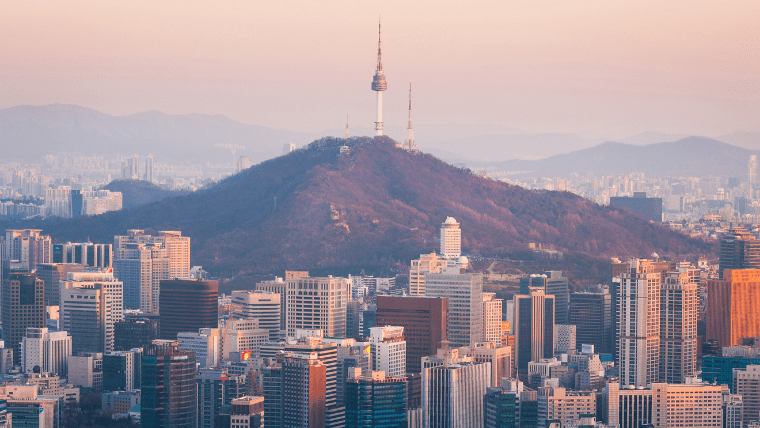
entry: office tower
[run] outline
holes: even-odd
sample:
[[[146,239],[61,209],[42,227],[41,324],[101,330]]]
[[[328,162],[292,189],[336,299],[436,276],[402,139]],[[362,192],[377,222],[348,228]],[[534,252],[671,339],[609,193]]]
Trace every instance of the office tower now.
[[[409,294],[412,296],[425,296],[425,274],[430,273],[440,273],[442,269],[447,266],[447,261],[443,258],[434,253],[420,255],[419,259],[411,260],[411,264],[409,276]]]
[[[758,161],[756,155],[750,155],[748,165],[748,185],[751,199],[753,197],[752,192],[754,188],[758,186]]]
[[[288,341],[283,349],[286,352],[305,354],[315,354],[321,363],[325,365],[326,369],[325,381],[326,417],[326,425],[328,428],[333,427],[339,427],[344,425],[344,407],[338,405],[337,398],[337,344],[323,341],[321,332],[312,330],[303,330],[299,329],[296,333],[295,337],[295,341]]]
[[[653,222],[662,222],[662,198],[652,197],[647,197],[646,192],[635,192],[633,197],[624,196],[622,197],[609,197],[609,206],[613,207],[626,209],[645,218],[646,219]]]
[[[33,271],[38,264],[47,263],[51,263],[52,259],[52,244],[50,236],[42,235],[42,229],[26,229],[20,230],[6,229],[5,235],[3,260],[10,261],[19,261],[19,269],[29,272]]]
[[[161,279],[168,279],[168,263],[165,250],[160,245],[129,243],[120,246],[119,250],[115,252],[114,268],[114,275],[123,282],[123,301],[125,309],[138,309],[146,313],[154,313],[158,311],[157,301],[158,285]]]
[[[263,379],[265,428],[281,428],[300,427],[307,428],[327,426],[326,397],[326,390],[325,386],[327,367],[318,357],[315,353],[301,353],[285,352],[278,355],[276,363],[264,368]]]
[[[502,336],[502,299],[495,299],[495,293],[482,293],[483,305],[482,313],[483,325],[482,329],[483,335],[482,342],[501,342]]]
[[[723,271],[723,280],[708,280],[708,301],[706,325],[707,339],[715,339],[719,342],[721,347],[729,347],[741,343],[742,338],[760,336],[760,269],[730,269]]]
[[[379,24],[378,39],[377,67],[372,82],[372,90],[377,92],[377,119],[375,123],[375,127],[378,137],[383,135],[382,104],[382,92],[388,89],[382,65],[381,56],[382,56],[381,49],[380,28]]]
[[[686,383],[687,379],[696,375],[697,344],[697,323],[699,304],[697,293],[697,283],[699,276],[699,269],[681,269],[675,272],[669,272],[665,274],[661,290],[660,321],[660,381],[673,384],[678,383]]]
[[[527,374],[528,362],[553,357],[554,335],[554,296],[545,294],[540,288],[532,288],[529,295],[517,295],[513,297],[514,305],[515,358],[518,372]]]
[[[283,333],[286,332],[287,327],[286,323],[287,313],[286,307],[287,303],[287,284],[281,277],[275,277],[275,280],[257,283],[255,289],[256,292],[264,292],[278,294],[280,297],[280,329]],[[308,272],[304,272],[306,274],[297,276],[308,276]],[[291,271],[286,271],[286,277]]]
[[[576,350],[577,346],[576,343],[577,339],[576,326],[572,325],[555,324],[554,329],[554,349],[556,354],[567,353]]]
[[[576,347],[578,351],[583,344],[593,345],[595,350],[600,353],[611,354],[614,347],[613,343],[614,322],[612,318],[611,294],[607,293],[587,292],[577,292],[570,295],[569,323],[576,326]]]
[[[472,359],[476,363],[490,363],[491,367],[491,379],[490,386],[500,386],[502,378],[511,377],[512,371],[512,348],[507,346],[500,346],[492,342],[479,344],[475,347],[470,349],[466,352]]]
[[[499,387],[489,387],[484,398],[484,428],[517,428],[519,423],[519,419],[517,415],[517,394]]]
[[[546,294],[546,288],[547,276],[544,274],[532,274],[528,276],[521,277],[519,282],[520,286],[520,294],[527,295],[530,293],[530,288],[541,288]]]
[[[158,319],[140,318],[126,318],[125,320],[115,323],[114,328],[114,347],[115,351],[127,351],[136,348],[141,348],[149,344],[159,337]]]
[[[346,332],[345,336],[348,338],[360,339],[362,337],[361,320],[362,302],[355,300],[348,300],[346,307]]]
[[[560,421],[563,427],[571,423],[578,423],[584,415],[596,415],[596,393],[591,391],[568,391],[564,388],[547,388],[547,391],[538,397],[538,426],[547,426],[552,421]]]
[[[103,354],[95,352],[85,352],[80,355],[68,356],[68,381],[73,385],[94,390],[98,392],[102,391],[103,381]]]
[[[562,271],[547,271],[545,273],[546,277],[545,294],[555,296],[555,324],[568,324],[569,322],[568,306],[569,302],[569,282],[567,277],[562,276]]]
[[[245,396],[231,399],[231,410],[230,427],[251,428],[255,428],[264,426],[264,397],[258,396]]]
[[[160,282],[160,305],[159,314],[160,338],[168,340],[176,340],[178,332],[197,331],[202,328],[217,328],[218,324],[217,316],[218,312],[218,285],[217,281],[169,280]]]
[[[268,428],[284,428],[282,420],[283,398],[283,378],[282,363],[283,353],[278,362],[273,358],[266,364],[261,369],[262,388],[264,399],[264,426]]]
[[[383,327],[375,327],[370,329],[370,340],[371,346],[373,367],[374,371],[382,371],[390,377],[404,377],[406,374],[406,342],[404,339],[404,328],[396,326],[385,326]]]
[[[258,321],[254,319],[248,320],[244,319],[242,320],[230,320],[230,324],[229,328],[224,328],[228,331],[223,343],[223,358],[227,358],[233,355],[239,355],[244,352],[250,352],[253,358],[259,357],[261,348],[265,343],[270,342],[270,331],[259,328]]]
[[[461,255],[461,231],[459,227],[460,226],[453,217],[447,217],[443,224],[442,222],[440,233],[440,241],[441,245],[440,250],[440,256],[448,260],[458,260]]]
[[[182,332],[178,333],[176,338],[179,343],[179,351],[194,352],[200,368],[210,368],[217,367],[219,364],[220,333],[218,328],[200,328],[197,333],[191,332]]]
[[[618,352],[620,372],[620,383],[625,386],[632,385],[636,387],[645,386],[659,381],[660,345],[660,310],[661,280],[660,273],[655,271],[650,261],[641,259],[632,259],[630,272],[621,274],[621,282],[618,290],[619,337]]]
[[[196,376],[197,389],[198,393],[198,401],[197,416],[199,428],[213,428],[217,426],[215,422],[220,415],[222,407],[231,405],[232,400],[241,397],[245,395],[246,375],[234,375],[229,373],[227,369],[213,368],[202,368]]]
[[[14,361],[21,361],[20,356],[21,340],[27,328],[45,328],[44,283],[33,274],[11,272],[7,274],[2,283],[2,312],[3,338],[6,347],[13,348]]]
[[[115,343],[114,324],[123,320],[123,309],[122,296],[123,284],[110,273],[99,269],[99,271],[71,272],[61,286],[60,318],[62,329],[68,331],[72,335],[73,350],[75,354],[82,352],[104,352],[113,351]]]
[[[354,373],[354,369],[359,369],[364,373],[371,373],[373,368],[371,344],[366,342],[357,342],[353,339],[326,339],[324,340],[338,344],[337,353],[336,388],[336,402],[338,407],[345,407],[346,393],[345,386],[350,374]]]
[[[425,292],[427,297],[445,297],[449,299],[448,339],[452,346],[472,346],[482,338],[482,310],[483,306],[482,293],[482,273],[461,274],[459,268],[444,268],[442,272],[426,274],[426,288]]]
[[[728,232],[720,239],[719,272],[719,278],[724,280],[724,271],[728,269],[760,269],[760,240],[755,239],[753,235],[744,229],[738,228],[730,228]]]
[[[154,179],[153,155],[149,153],[145,160],[145,172],[143,178],[144,180],[148,182],[153,183]]]
[[[250,157],[246,156],[240,156],[237,163],[237,172],[239,173],[242,171],[251,167],[251,161]]]
[[[33,373],[37,366],[41,372],[48,372],[65,378],[68,373],[68,357],[72,355],[72,339],[66,331],[55,331],[51,332],[46,328],[33,328],[31,327],[26,329],[25,335],[22,340],[21,347],[21,359],[19,360],[24,373]]]
[[[0,374],[8,373],[9,370],[13,368],[14,364],[13,353],[13,348],[5,348],[5,342],[2,340],[0,340]]]
[[[270,340],[275,341],[280,339],[281,335],[281,324],[280,320],[281,316],[281,295],[274,293],[250,291],[232,291],[231,295],[232,307],[232,312],[231,314],[234,319],[254,319],[258,321],[259,327],[268,331]]]
[[[454,363],[423,369],[422,376],[422,393],[423,427],[428,428],[442,427],[463,428],[482,428],[484,424],[484,397],[490,384],[491,374],[491,364]]]
[[[183,237],[180,231],[159,231],[159,236],[153,238],[155,242],[160,242],[166,248],[169,261],[169,279],[189,279],[190,265],[191,241],[190,237]]]
[[[742,413],[742,419],[746,422],[757,419],[760,414],[760,365],[749,365],[744,368],[737,368],[733,369],[733,394],[741,395],[743,404]]]
[[[368,372],[366,376],[359,375],[346,380],[346,427],[367,428],[381,427],[396,428],[404,428],[408,426],[406,414],[407,404],[407,382],[405,378],[387,376],[383,371]]]
[[[36,274],[38,278],[44,282],[45,293],[45,306],[60,306],[60,282],[66,280],[69,272],[83,272],[84,266],[78,264],[68,263],[46,263],[37,265],[37,269]]]
[[[294,336],[297,329],[305,329],[322,330],[325,336],[332,337],[345,337],[346,325],[346,305],[350,295],[350,287],[347,279],[329,276],[320,278],[314,277],[302,277],[287,279],[287,336]]]
[[[7,409],[9,422],[15,427],[56,428],[59,426],[59,421],[62,404],[57,397],[44,396],[38,393],[38,387],[35,385],[12,385],[4,387],[3,399],[7,402]]]
[[[196,371],[195,355],[191,352],[179,351],[176,341],[155,340],[152,344],[147,346],[141,360],[141,427],[146,428],[162,427],[197,428],[197,386],[195,377]]]
[[[366,338],[370,336],[370,328],[377,326],[377,308],[376,304],[364,304],[361,313],[361,319],[362,337]]]
[[[743,428],[743,398],[741,395],[733,394],[723,394],[723,428]]]
[[[421,373],[421,358],[430,355],[434,355],[447,339],[449,298],[421,297],[377,296],[377,324],[382,325],[396,325],[404,328],[404,337],[406,341],[406,369],[408,373]]]
[[[84,243],[74,243],[69,242],[62,244],[57,244],[53,245],[52,263],[63,264],[77,264],[84,267],[103,268],[111,268],[113,261],[113,253],[112,244],[94,244],[90,242]]]
[[[142,353],[139,349],[128,351],[117,351],[104,353],[103,358],[103,391],[127,391],[139,388],[140,384],[140,360]]]

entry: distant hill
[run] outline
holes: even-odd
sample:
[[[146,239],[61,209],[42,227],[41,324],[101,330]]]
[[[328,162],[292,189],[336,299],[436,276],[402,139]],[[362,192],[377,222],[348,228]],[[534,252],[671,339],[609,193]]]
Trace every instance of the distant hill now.
[[[135,152],[142,157],[151,152],[157,161],[233,162],[234,158],[230,150],[216,145],[235,145],[246,147],[237,150],[236,155],[247,155],[256,163],[281,154],[284,144],[291,143],[301,146],[313,140],[313,135],[240,123],[222,115],[204,115],[200,114],[172,115],[154,111],[125,116],[112,116],[87,108],[74,105],[53,104],[42,106],[18,106],[0,110],[0,162],[7,161],[39,162],[49,153],[69,152],[105,155],[128,155]]]
[[[135,207],[163,200],[170,197],[186,195],[190,191],[171,191],[163,189],[147,181],[141,180],[116,180],[101,188],[103,189],[122,193],[122,205],[124,209]]]
[[[569,176],[573,173],[583,174],[591,172],[597,175],[613,175],[643,172],[649,177],[710,176],[746,176],[747,163],[751,154],[760,155],[760,147],[750,150],[704,137],[687,137],[677,141],[652,144],[642,146],[612,142],[608,142],[589,148],[534,161],[520,160],[472,164],[479,166],[493,166],[507,171],[522,172],[522,175],[537,176]]]
[[[406,261],[425,252],[437,251],[440,224],[449,215],[461,222],[464,251],[471,254],[500,255],[527,248],[529,241],[550,244],[557,250],[597,257],[646,256],[656,251],[662,256],[685,258],[714,253],[714,244],[691,238],[627,212],[597,205],[567,192],[534,191],[482,178],[425,154],[412,154],[393,147],[390,139],[382,138],[352,138],[350,153],[339,155],[339,148],[346,140],[327,137],[289,154],[262,163],[222,181],[211,188],[133,208],[97,216],[45,222],[2,223],[7,227],[37,227],[52,235],[56,241],[90,239],[104,243],[131,228],[154,230],[179,230],[192,238],[193,263],[216,273],[230,276],[281,271],[285,269],[321,269],[354,266],[375,266],[397,260]]]

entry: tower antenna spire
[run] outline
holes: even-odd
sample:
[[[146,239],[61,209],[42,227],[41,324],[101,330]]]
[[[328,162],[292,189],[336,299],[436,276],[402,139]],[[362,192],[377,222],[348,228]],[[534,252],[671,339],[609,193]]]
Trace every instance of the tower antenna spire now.
[[[409,92],[409,109],[408,130],[407,137],[403,145],[403,148],[410,152],[419,153],[419,150],[416,144],[413,133],[412,118],[411,90],[411,83],[410,81]]]
[[[378,43],[377,66],[373,79],[371,87],[372,90],[377,92],[377,118],[375,123],[376,136],[383,136],[382,104],[382,92],[387,90],[387,86],[382,65],[381,38],[381,24],[379,20],[378,27]]]

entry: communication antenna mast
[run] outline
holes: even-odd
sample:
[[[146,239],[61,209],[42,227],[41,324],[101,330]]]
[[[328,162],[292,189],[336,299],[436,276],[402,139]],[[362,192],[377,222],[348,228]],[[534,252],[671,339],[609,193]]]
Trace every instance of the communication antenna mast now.
[[[408,130],[407,137],[403,145],[403,148],[410,152],[419,153],[419,150],[416,144],[413,133],[412,119],[411,96],[411,83],[410,81],[409,92],[409,109]]]

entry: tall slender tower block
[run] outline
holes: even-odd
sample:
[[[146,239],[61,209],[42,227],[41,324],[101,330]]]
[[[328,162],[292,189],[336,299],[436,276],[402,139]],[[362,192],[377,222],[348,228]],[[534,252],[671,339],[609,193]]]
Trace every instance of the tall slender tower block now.
[[[377,66],[375,74],[373,78],[372,86],[372,90],[377,92],[377,119],[375,123],[375,128],[377,132],[377,136],[383,136],[382,103],[382,92],[387,90],[387,86],[381,60],[381,50],[380,25],[379,23],[378,42],[378,47]]]
[[[412,120],[411,95],[411,83],[410,81],[409,96],[409,109],[408,132],[407,137],[404,143],[403,148],[411,152],[420,152],[416,144],[413,133]]]

